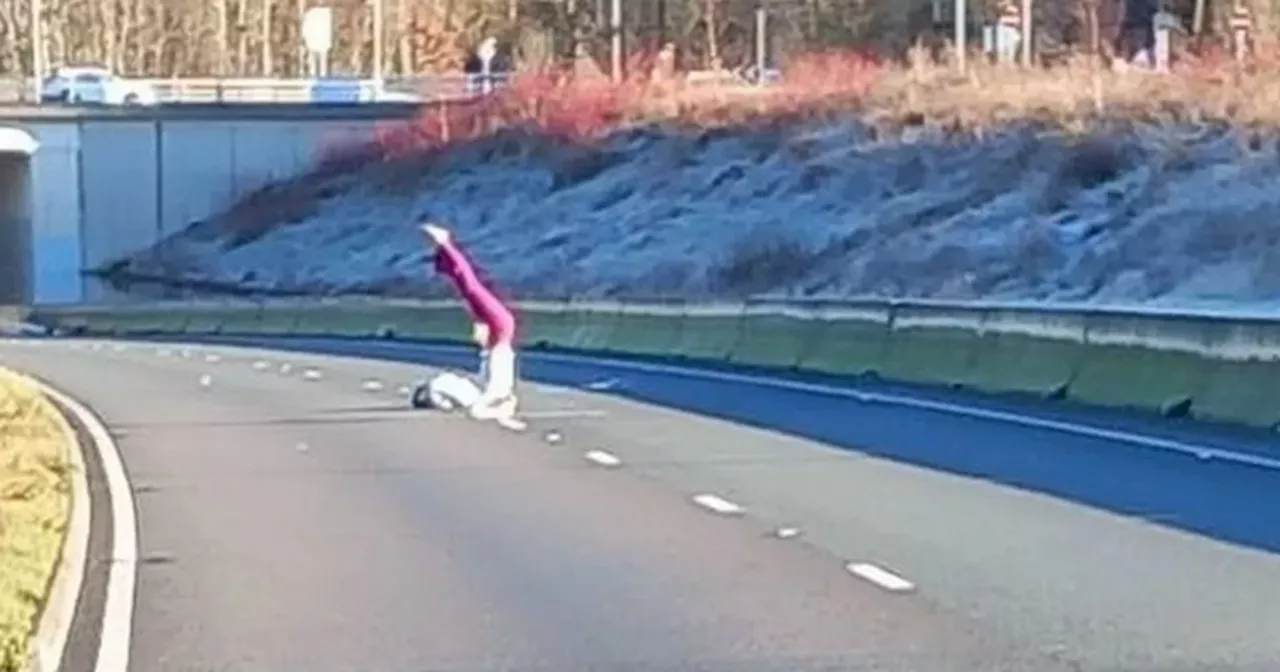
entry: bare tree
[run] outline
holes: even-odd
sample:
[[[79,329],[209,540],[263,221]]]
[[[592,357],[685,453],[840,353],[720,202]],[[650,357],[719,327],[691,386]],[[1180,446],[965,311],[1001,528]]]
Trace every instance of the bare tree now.
[[[49,64],[99,63],[132,76],[298,76],[307,72],[300,33],[300,18],[311,0],[42,0],[43,43]],[[580,42],[584,52],[607,65],[609,0],[381,0],[386,3],[382,35],[386,51],[385,74],[405,76],[458,67],[481,39],[491,34],[554,58],[566,59]],[[760,0],[769,16],[771,51],[781,56],[817,49],[849,47],[895,56],[935,27],[931,18],[933,0]],[[625,44],[657,49],[662,43],[672,43],[681,68],[704,68],[719,60],[729,67],[743,66],[751,54],[755,0],[625,0]],[[1067,48],[1095,51],[1112,41],[1122,0],[1058,0],[1033,4],[1037,31],[1047,39],[1061,40]],[[374,58],[371,0],[313,0],[335,8],[335,36],[330,60],[336,74],[371,75]],[[11,77],[32,71],[32,0],[0,0],[0,74]],[[1160,5],[1180,14],[1196,34],[1229,40],[1228,20],[1235,0],[1163,0]],[[1280,30],[1280,0],[1249,0],[1261,40]],[[1059,30],[1054,22],[1072,16],[1073,30]],[[976,12],[995,0],[967,0]]]

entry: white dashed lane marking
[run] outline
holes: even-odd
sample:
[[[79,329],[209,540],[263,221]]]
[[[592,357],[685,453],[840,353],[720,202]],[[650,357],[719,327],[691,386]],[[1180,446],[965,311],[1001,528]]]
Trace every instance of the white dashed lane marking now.
[[[780,527],[774,533],[777,538],[782,539],[789,539],[794,538],[800,535],[800,530],[795,527]]]
[[[743,513],[743,508],[736,504],[713,494],[706,493],[693,496],[694,503],[713,512],[726,515],[731,515]]]
[[[612,454],[601,450],[593,450],[585,453],[585,458],[590,461],[601,466],[608,467],[616,467],[621,465],[621,460]]]
[[[902,577],[889,571],[870,563],[848,563],[845,568],[853,575],[870,582],[890,592],[908,592],[915,589],[914,584]]]

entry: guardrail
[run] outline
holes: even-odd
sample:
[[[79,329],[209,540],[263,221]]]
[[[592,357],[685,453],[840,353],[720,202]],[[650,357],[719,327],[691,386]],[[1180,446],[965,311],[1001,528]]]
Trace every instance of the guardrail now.
[[[457,100],[471,98],[483,92],[481,75],[451,74],[446,75],[403,78],[380,81],[371,79],[157,79],[138,80],[147,84],[156,92],[157,100],[162,103],[302,103],[335,100],[346,102],[374,102],[391,98],[409,98],[425,101]],[[489,77],[495,90],[506,83],[506,75],[496,74]]]
[[[420,100],[426,102],[470,98],[484,92],[485,77],[477,74],[453,73],[438,75],[392,78],[381,80],[358,78],[144,78],[128,80],[150,88],[155,94],[156,102],[163,104],[258,103],[311,103],[331,99],[343,102],[376,102],[386,100]],[[32,81],[0,80],[0,101],[37,103],[36,86]],[[502,73],[488,75],[491,91],[506,84],[508,76]]]
[[[913,301],[802,301],[760,299],[739,303],[548,301],[522,303],[525,347],[656,357],[854,377],[872,376],[894,381],[949,386],[995,393],[1014,393],[1269,428],[1280,425],[1280,316],[1204,312],[1196,314],[1073,306],[1050,307],[1015,304],[955,304]],[[97,335],[293,335],[371,337],[463,342],[470,336],[466,315],[457,302],[396,300],[282,301],[255,303],[163,303],[121,306],[35,307],[27,319],[46,327]]]
[[[321,102],[327,97],[346,102],[375,102],[390,99],[429,102],[470,99],[485,92],[500,89],[511,76],[507,73],[479,74],[449,73],[447,74],[388,78],[381,81],[367,78],[139,78],[130,80],[150,87],[155,93],[157,102],[163,104],[305,103]],[[731,71],[691,71],[684,74],[686,82],[692,86],[741,88],[751,86],[753,82],[739,73]],[[39,103],[34,81],[0,78],[0,102]],[[765,81],[770,84],[777,83],[779,76],[774,72]]]

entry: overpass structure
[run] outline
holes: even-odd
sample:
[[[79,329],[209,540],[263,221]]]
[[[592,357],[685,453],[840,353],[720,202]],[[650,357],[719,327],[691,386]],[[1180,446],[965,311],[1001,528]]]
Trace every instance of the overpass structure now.
[[[334,147],[371,138],[381,124],[410,120],[422,107],[414,104],[311,105],[305,104],[203,105],[124,109],[39,106],[0,107],[0,303],[63,303],[102,299],[82,273],[131,251],[145,248],[173,233],[218,212],[267,183],[303,173]]]

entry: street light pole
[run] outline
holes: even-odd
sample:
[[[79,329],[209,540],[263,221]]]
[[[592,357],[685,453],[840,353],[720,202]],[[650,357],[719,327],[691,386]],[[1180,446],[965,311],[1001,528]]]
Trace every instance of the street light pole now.
[[[1028,68],[1032,66],[1034,57],[1033,43],[1034,44],[1033,0],[1022,0],[1021,5],[1021,64]]]
[[[32,57],[33,83],[36,101],[40,101],[42,83],[47,67],[42,16],[43,12],[43,0],[31,0],[30,32],[32,41]]]
[[[764,85],[768,51],[767,23],[768,19],[766,10],[762,2],[757,2],[755,10],[755,27],[756,37],[755,52],[757,85]]]
[[[955,38],[955,54],[957,67],[963,73],[966,69],[967,45],[967,13],[966,0],[955,0],[955,7],[954,28]]]
[[[379,84],[383,78],[384,60],[383,44],[384,40],[384,0],[373,0],[373,6],[373,79]]]
[[[621,0],[612,0],[610,15],[611,41],[611,75],[615,82],[621,81],[623,74],[623,25],[622,4]]]

